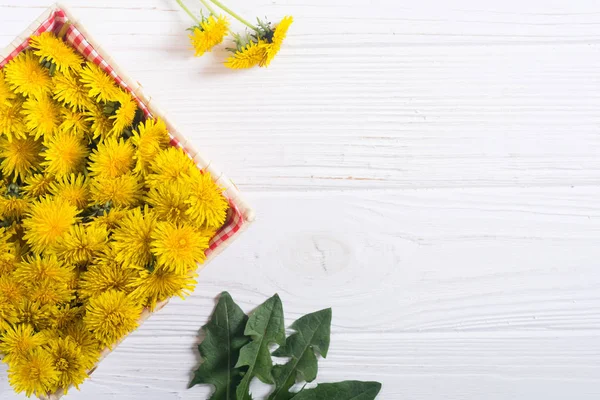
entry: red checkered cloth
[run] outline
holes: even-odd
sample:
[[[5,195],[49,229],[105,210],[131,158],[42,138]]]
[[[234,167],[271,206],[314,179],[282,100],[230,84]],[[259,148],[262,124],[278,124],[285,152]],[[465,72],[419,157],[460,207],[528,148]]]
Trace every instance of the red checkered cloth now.
[[[70,44],[89,61],[97,65],[108,74],[113,77],[118,84],[135,98],[146,117],[152,118],[151,108],[140,100],[127,84],[102,57],[86,39],[82,33],[73,25],[69,25],[65,35],[65,40]],[[232,199],[229,199],[230,209],[225,223],[210,241],[209,247],[206,251],[207,256],[217,249],[236,233],[241,229],[244,223],[244,219],[238,207]],[[64,10],[57,9],[51,13],[49,17],[35,30],[32,36],[36,36],[44,32],[53,32],[57,35],[68,20]],[[13,50],[4,60],[0,61],[0,69],[7,63],[28,47],[29,38]],[[171,144],[180,148],[192,158],[194,155],[189,153],[179,142],[175,137],[171,136]]]

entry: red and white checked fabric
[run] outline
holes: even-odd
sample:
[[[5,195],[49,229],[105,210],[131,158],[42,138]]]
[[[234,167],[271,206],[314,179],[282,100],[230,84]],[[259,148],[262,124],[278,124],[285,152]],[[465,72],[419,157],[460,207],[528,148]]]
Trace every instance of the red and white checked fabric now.
[[[135,98],[146,117],[152,118],[151,110],[145,103],[140,100],[127,84],[103,58],[86,39],[82,33],[73,25],[69,25],[64,39],[89,61],[97,65],[108,74],[113,77],[117,84],[130,93]],[[235,202],[229,199],[230,209],[225,223],[210,241],[209,247],[205,252],[207,256],[217,249],[241,229],[245,221]],[[57,9],[35,30],[32,36],[36,36],[44,32],[53,32],[57,34],[68,20],[68,18],[63,10]],[[29,37],[11,52],[5,59],[0,61],[0,69],[21,52],[28,48]],[[193,158],[179,142],[175,137],[171,136],[171,144],[182,149],[187,154]]]
[[[40,25],[34,32],[32,36],[36,36],[44,32],[53,32],[57,33],[64,24],[68,19],[65,14],[62,10],[56,10],[51,14],[49,18]],[[4,60],[0,61],[0,68],[4,67],[4,65],[10,61],[15,57],[22,51],[28,47],[28,40],[26,40],[12,51]]]

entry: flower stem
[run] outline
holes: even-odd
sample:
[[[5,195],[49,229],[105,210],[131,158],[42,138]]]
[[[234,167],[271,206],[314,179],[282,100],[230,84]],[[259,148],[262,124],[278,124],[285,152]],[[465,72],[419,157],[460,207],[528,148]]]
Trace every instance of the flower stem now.
[[[200,0],[201,3],[207,8],[210,13],[216,17],[217,17],[217,14],[214,9],[207,0]]]
[[[183,0],[176,0],[177,2],[184,11],[198,24],[202,23],[201,22],[184,4],[182,1]]]
[[[218,0],[209,0],[230,15],[239,21],[255,31],[258,31],[258,28],[250,23],[234,12]]]

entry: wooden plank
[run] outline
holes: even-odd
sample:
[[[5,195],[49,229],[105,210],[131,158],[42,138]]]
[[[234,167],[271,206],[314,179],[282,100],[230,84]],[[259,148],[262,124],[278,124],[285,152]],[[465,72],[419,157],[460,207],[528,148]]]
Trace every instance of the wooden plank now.
[[[331,357],[321,362],[321,380],[376,379],[385,383],[380,399],[597,399],[600,394],[600,247],[600,33],[600,4],[596,1],[493,1],[358,2],[351,0],[254,2],[230,0],[230,5],[248,16],[255,13],[276,19],[289,13],[297,18],[281,53],[268,70],[229,72],[219,64],[227,55],[221,49],[200,59],[191,58],[185,30],[190,23],[171,0],[108,0],[101,2],[72,0],[72,8],[117,61],[161,103],[188,137],[246,192],[259,217],[250,231],[202,272],[196,293],[185,301],[175,300],[121,345],[70,399],[111,400],[179,400],[207,398],[208,388],[185,389],[199,356],[194,352],[199,327],[205,323],[220,290],[229,290],[247,312],[276,291],[282,296],[288,323],[308,312],[332,305],[334,321]],[[7,43],[49,4],[40,0],[0,1],[0,44]],[[0,399],[17,400],[6,383],[6,367],[0,364]],[[268,389],[254,386],[259,394]]]

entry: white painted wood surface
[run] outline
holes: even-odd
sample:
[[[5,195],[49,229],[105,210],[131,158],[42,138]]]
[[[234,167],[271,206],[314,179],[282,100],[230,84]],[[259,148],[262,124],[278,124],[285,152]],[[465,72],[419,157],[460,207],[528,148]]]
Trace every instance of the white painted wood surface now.
[[[198,59],[190,57],[185,29],[191,23],[172,0],[73,0],[69,4],[104,47],[160,102],[187,135],[233,179],[256,209],[259,219],[243,237],[204,270],[195,294],[185,301],[174,300],[113,352],[81,388],[66,398],[93,400],[185,400],[206,398],[209,388],[185,389],[197,362],[197,331],[207,320],[219,291],[228,290],[247,311],[277,291],[282,296],[288,323],[305,313],[332,305],[334,320],[331,356],[320,363],[320,381],[373,378],[384,383],[380,399],[524,399],[599,399],[600,393],[600,9],[599,1],[518,0],[392,1],[320,0],[229,0],[230,5],[245,15],[266,15],[275,20],[288,13],[297,18],[281,53],[268,70],[232,72],[222,68],[223,50]],[[43,0],[0,0],[0,46],[9,42],[49,5]],[[0,400],[16,400],[6,382],[6,366],[0,366]]]

